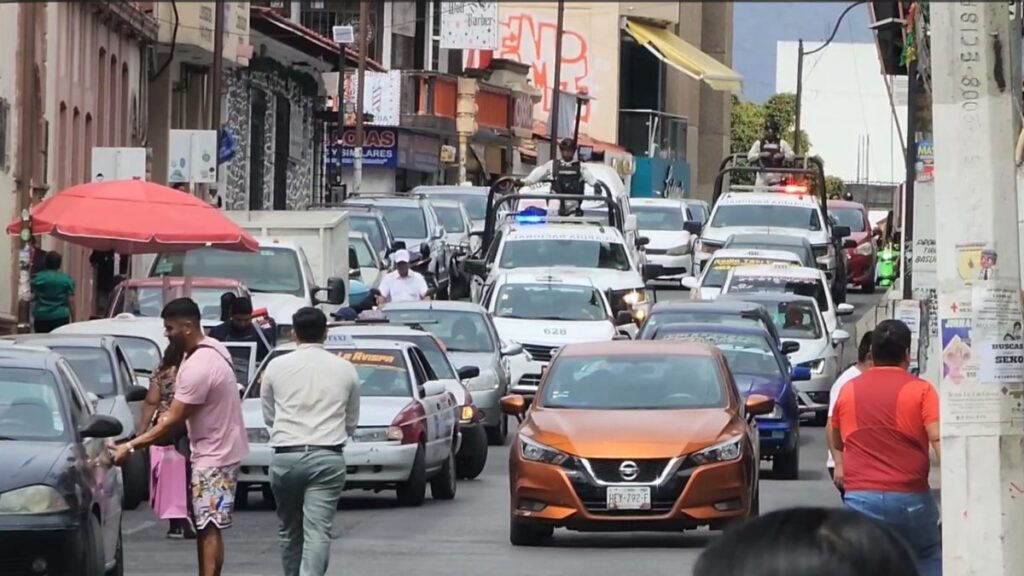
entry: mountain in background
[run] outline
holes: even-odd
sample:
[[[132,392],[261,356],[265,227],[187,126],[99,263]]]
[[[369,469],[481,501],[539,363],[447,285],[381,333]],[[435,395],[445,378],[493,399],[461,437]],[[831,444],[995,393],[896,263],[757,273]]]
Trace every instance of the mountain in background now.
[[[735,2],[734,7],[734,29],[733,68],[743,76],[743,99],[762,102],[775,92],[776,48],[778,41],[796,41],[802,37],[808,43],[822,42],[828,38],[838,17],[849,4],[826,2]],[[853,8],[844,19],[833,42],[873,42],[873,35],[869,27],[869,4]]]

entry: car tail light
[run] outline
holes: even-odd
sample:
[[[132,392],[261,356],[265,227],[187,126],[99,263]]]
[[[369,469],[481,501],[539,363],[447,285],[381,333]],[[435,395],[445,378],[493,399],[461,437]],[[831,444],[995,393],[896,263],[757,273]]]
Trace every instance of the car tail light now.
[[[411,444],[418,443],[420,439],[425,433],[424,427],[426,419],[425,411],[420,403],[413,401],[406,406],[396,415],[390,426],[398,427],[402,432],[401,444]]]

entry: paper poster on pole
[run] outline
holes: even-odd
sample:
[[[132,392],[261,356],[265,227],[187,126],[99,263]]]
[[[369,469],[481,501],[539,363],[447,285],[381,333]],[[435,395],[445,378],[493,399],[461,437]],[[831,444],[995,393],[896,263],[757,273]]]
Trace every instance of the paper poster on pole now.
[[[498,4],[493,2],[445,2],[440,4],[441,32],[440,49],[458,49],[495,50],[499,47],[498,30]]]
[[[1024,339],[1022,333],[1022,318],[1019,292],[1014,288],[1003,288],[982,284],[972,287],[972,324],[974,340],[974,346],[978,356],[979,380],[982,384],[1007,384],[1024,382]]]

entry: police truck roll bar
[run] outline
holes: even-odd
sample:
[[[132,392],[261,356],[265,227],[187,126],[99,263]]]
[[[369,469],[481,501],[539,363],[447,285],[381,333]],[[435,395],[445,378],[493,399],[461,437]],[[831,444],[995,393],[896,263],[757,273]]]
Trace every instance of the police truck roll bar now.
[[[737,165],[736,161],[741,159],[745,160],[745,154],[733,154],[725,158],[722,162],[714,184],[713,205],[717,202],[723,193],[723,186],[726,176],[736,173],[757,175],[766,172],[783,175],[802,176],[802,180],[810,180],[820,201],[822,213],[828,215],[824,170],[822,161],[815,157],[797,157],[793,163],[798,167],[774,167],[767,169],[758,165]],[[760,186],[730,185],[729,191],[755,191],[789,193],[797,192],[806,194],[810,193],[806,186],[800,186],[793,184],[787,184],[780,186]]]

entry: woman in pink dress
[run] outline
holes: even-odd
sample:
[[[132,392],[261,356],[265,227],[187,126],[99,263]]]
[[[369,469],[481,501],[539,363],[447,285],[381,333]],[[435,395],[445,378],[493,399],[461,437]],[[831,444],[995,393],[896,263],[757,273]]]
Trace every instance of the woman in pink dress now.
[[[180,437],[168,446],[150,446],[151,474],[150,497],[151,506],[157,517],[170,522],[167,538],[195,539],[195,532],[189,519],[187,489],[188,483],[186,458],[177,448],[183,441],[186,446],[188,442],[183,429]],[[146,401],[142,412],[140,429],[147,429],[157,422],[169,408],[174,395],[174,384],[178,368],[183,358],[183,351],[171,343],[164,352],[161,364],[156,374],[152,377]]]

